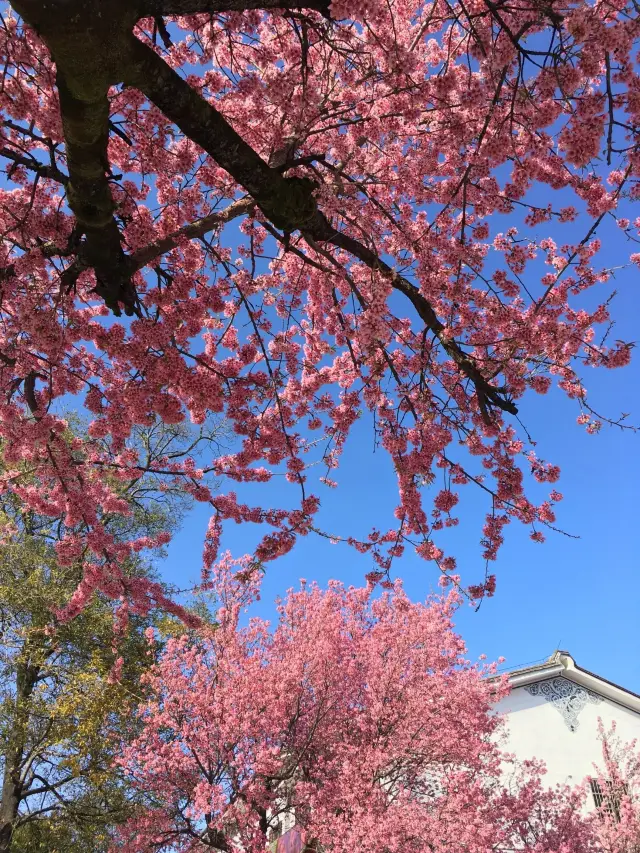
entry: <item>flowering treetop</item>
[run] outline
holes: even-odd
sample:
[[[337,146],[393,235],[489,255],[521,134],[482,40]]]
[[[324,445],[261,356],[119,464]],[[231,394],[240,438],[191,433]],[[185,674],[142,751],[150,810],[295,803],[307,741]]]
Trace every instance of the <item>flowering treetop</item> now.
[[[8,165],[1,195],[0,433],[12,465],[2,482],[38,514],[64,515],[67,534],[59,546],[61,560],[86,559],[85,580],[70,609],[78,608],[96,588],[146,608],[154,591],[133,588],[117,568],[126,552],[150,543],[113,541],[102,524],[103,513],[124,512],[104,474],[127,481],[145,469],[144,458],[124,445],[132,427],[161,417],[167,424],[223,412],[238,438],[230,452],[200,469],[193,460],[162,459],[153,470],[212,506],[204,565],[212,565],[225,519],[270,525],[254,556],[263,563],[289,551],[298,537],[314,530],[319,498],[309,490],[307,464],[321,458],[329,485],[351,427],[365,409],[373,414],[378,442],[393,460],[400,492],[394,525],[350,542],[376,560],[370,580],[388,582],[389,561],[409,545],[451,574],[456,562],[438,546],[438,530],[456,523],[457,488],[472,481],[486,492],[489,504],[481,545],[487,561],[495,558],[506,524],[517,518],[540,540],[541,526],[553,524],[558,491],[536,504],[525,492],[525,471],[542,483],[555,484],[560,469],[536,456],[517,420],[518,400],[530,389],[543,395],[554,382],[581,406],[580,423],[597,430],[579,371],[584,366],[622,367],[630,358],[630,345],[600,340],[597,328],[610,322],[607,295],[597,296],[610,274],[597,263],[599,225],[616,217],[622,246],[637,240],[639,222],[623,215],[637,191],[640,84],[634,51],[639,18],[634,3],[551,0],[359,0],[352,2],[245,0],[17,0],[1,17],[3,123],[0,152]],[[233,491],[215,495],[201,480],[207,470],[232,482],[265,482],[281,470],[301,495],[297,509],[244,505]],[[70,394],[93,415],[89,438],[68,443],[59,411]],[[427,512],[422,493],[439,472],[444,481]],[[536,186],[557,190],[562,204],[541,204]],[[493,575],[471,590],[474,597],[493,592]],[[579,297],[591,288],[597,294],[591,309]],[[512,219],[500,233],[494,223],[501,213]]]
[[[191,644],[187,637],[172,640],[147,679],[152,698],[140,710],[141,731],[138,739],[123,750],[119,765],[146,800],[146,807],[120,830],[115,849],[133,853],[218,850],[227,853],[263,853],[285,823],[295,821],[309,849],[348,853],[438,853],[485,853],[490,850],[529,850],[535,853],[588,853],[591,839],[579,814],[579,795],[542,788],[538,764],[517,768],[508,756],[502,756],[493,738],[501,728],[500,718],[491,711],[492,701],[506,693],[507,681],[483,678],[496,668],[466,661],[464,644],[452,629],[451,618],[460,599],[457,593],[413,604],[399,586],[375,599],[370,588],[346,588],[335,580],[325,592],[313,585],[289,593],[281,602],[274,629],[258,618],[238,628],[238,605],[247,603],[246,588],[234,587],[229,575],[237,567],[225,556],[214,573],[213,585],[225,602],[218,629],[207,639]]]

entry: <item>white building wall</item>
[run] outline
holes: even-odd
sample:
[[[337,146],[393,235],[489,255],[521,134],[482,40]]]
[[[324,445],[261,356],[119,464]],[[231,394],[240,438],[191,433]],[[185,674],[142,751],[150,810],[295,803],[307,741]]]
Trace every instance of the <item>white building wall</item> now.
[[[624,742],[640,739],[640,714],[592,691],[587,691],[582,687],[563,678],[558,690],[553,690],[552,681],[548,681],[546,690],[548,698],[541,691],[542,682],[514,687],[509,695],[496,704],[496,711],[506,717],[507,737],[503,748],[521,759],[537,758],[543,760],[547,766],[546,784],[553,786],[558,783],[577,784],[594,772],[594,764],[602,766],[601,744],[598,738],[598,718],[601,717],[607,731],[614,720],[617,724],[616,735]],[[567,701],[562,701],[561,692],[568,693]]]

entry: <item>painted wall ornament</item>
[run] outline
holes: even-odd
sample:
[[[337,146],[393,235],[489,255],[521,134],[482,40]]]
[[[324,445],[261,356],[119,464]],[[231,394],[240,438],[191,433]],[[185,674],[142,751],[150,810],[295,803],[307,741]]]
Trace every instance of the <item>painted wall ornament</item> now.
[[[595,704],[600,704],[604,699],[594,692],[580,686],[561,676],[531,684],[524,688],[533,696],[542,696],[559,711],[570,731],[575,732],[579,725],[578,715],[588,703]]]

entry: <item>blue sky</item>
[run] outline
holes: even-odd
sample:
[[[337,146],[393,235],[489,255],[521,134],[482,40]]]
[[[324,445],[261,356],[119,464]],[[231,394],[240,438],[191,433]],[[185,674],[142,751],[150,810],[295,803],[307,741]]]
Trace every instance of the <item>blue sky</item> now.
[[[599,435],[589,435],[575,422],[580,409],[554,388],[546,397],[531,393],[520,402],[520,418],[536,442],[537,457],[561,466],[562,475],[557,487],[565,496],[557,508],[557,524],[572,537],[548,531],[545,544],[531,542],[528,530],[515,522],[506,528],[506,540],[492,569],[497,575],[497,595],[483,602],[478,612],[465,604],[456,621],[473,658],[484,652],[491,660],[503,655],[511,667],[547,657],[558,647],[570,651],[580,665],[640,693],[640,646],[637,627],[640,608],[640,433],[604,425]],[[397,482],[385,451],[373,451],[372,419],[366,413],[354,427],[337,474],[338,490],[312,483],[325,472],[317,468],[309,472],[309,490],[321,497],[320,527],[335,534],[365,537],[372,527],[387,530],[393,523],[393,510],[397,503]],[[352,548],[313,536],[299,541],[292,553],[269,565],[257,614],[270,618],[274,613],[273,599],[303,578],[324,584],[332,577],[360,586],[372,566],[370,557],[358,555]],[[487,505],[482,492],[472,485],[460,488],[459,527],[443,532],[435,543],[456,557],[464,583],[479,582],[485,577],[479,538]],[[584,375],[590,406],[613,420],[626,411],[628,424],[640,424],[640,345],[630,367],[620,370],[589,369]],[[616,290],[612,311],[616,324],[608,340],[640,341],[640,271],[632,264],[617,271],[609,283],[592,288],[574,307],[593,308]],[[162,574],[182,587],[199,576],[203,538],[209,516],[207,507],[197,506],[171,546]],[[554,210],[571,203],[582,213],[573,225],[541,224],[537,236],[552,235],[558,243],[579,242],[592,223],[584,218],[584,205],[573,195],[536,185],[529,194],[530,203],[544,206],[551,200]],[[394,575],[401,577],[412,599],[421,599],[437,588],[438,574],[434,564],[425,562],[407,549],[402,559],[394,562]],[[595,260],[596,266],[609,268],[625,264],[636,247],[627,242],[611,218],[607,218],[598,233],[603,245]],[[290,506],[299,494],[279,476],[268,484],[237,488],[242,500],[263,506]],[[251,551],[259,535],[255,529],[234,525],[226,527],[222,545],[237,556]],[[491,237],[513,225],[522,226],[522,209],[507,216],[490,216]],[[537,260],[526,273],[532,287],[548,269]],[[540,500],[546,498],[551,487],[530,486],[528,494]],[[633,219],[638,213],[627,199],[618,213]]]
[[[514,523],[506,531],[506,540],[495,567],[499,583],[495,597],[484,601],[478,613],[463,605],[456,621],[473,657],[485,652],[491,660],[505,655],[509,667],[543,658],[559,647],[570,651],[580,665],[640,693],[638,614],[640,610],[640,475],[639,434],[604,425],[599,435],[589,436],[574,422],[579,410],[563,394],[553,391],[545,396],[532,395],[524,400],[521,410],[524,423],[536,439],[538,456],[561,465],[562,475],[558,488],[565,496],[558,508],[558,525],[579,539],[550,532],[544,545],[530,541],[527,529]],[[355,427],[337,475],[339,489],[316,486],[322,501],[320,518],[323,528],[338,533],[366,534],[372,526],[385,526],[397,501],[396,481],[385,453],[373,452],[371,419],[365,415]],[[273,616],[273,599],[303,578],[323,584],[332,577],[360,586],[371,562],[345,545],[335,545],[313,535],[300,541],[292,553],[268,566],[261,602],[256,607],[256,615]],[[630,422],[639,423],[640,359],[624,370],[590,370],[586,376],[591,406],[611,417],[630,411]],[[482,577],[484,569],[478,543],[485,504],[477,488],[468,485],[461,490],[461,525],[448,533],[447,544],[456,555],[463,577],[469,582]],[[184,585],[187,578],[196,579],[200,571],[202,542],[209,515],[206,505],[195,508],[171,545],[162,571],[166,579]],[[640,306],[640,274],[634,268],[623,270],[616,278],[615,337],[631,340],[638,338],[638,310]],[[437,569],[408,551],[394,566],[412,599],[423,599],[437,584]],[[275,505],[295,499],[290,486],[277,476],[269,485],[254,486],[240,495],[249,502]],[[226,528],[223,544],[237,556],[251,550],[257,531],[234,525]],[[617,262],[605,246],[600,258],[604,265]]]

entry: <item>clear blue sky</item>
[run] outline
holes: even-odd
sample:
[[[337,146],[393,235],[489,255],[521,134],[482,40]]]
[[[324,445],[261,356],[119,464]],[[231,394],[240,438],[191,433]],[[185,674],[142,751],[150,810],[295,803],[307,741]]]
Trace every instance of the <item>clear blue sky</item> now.
[[[484,601],[478,613],[464,605],[456,621],[473,657],[485,652],[491,660],[503,654],[510,667],[543,658],[559,647],[570,651],[580,665],[640,693],[640,665],[638,631],[640,608],[640,435],[604,425],[600,435],[590,436],[574,422],[579,410],[559,392],[526,398],[521,409],[525,424],[537,441],[538,456],[562,465],[562,477],[558,487],[565,496],[558,513],[558,524],[579,539],[550,533],[545,544],[532,543],[524,527],[513,522],[495,568],[499,580],[495,598]],[[334,491],[320,485],[314,490],[322,497],[321,521],[323,528],[342,534],[365,535],[374,525],[386,528],[397,499],[396,481],[385,453],[373,453],[371,419],[364,416],[351,436],[337,479],[341,485]],[[357,555],[353,549],[313,536],[299,542],[293,552],[268,566],[263,597],[255,612],[271,617],[274,598],[303,577],[323,584],[331,577],[360,586],[371,559]],[[590,405],[614,418],[622,411],[631,412],[630,422],[640,423],[640,348],[631,367],[623,370],[590,370],[587,375]],[[457,555],[459,568],[468,582],[481,578],[484,570],[478,543],[484,505],[478,490],[469,485],[461,490],[460,527],[448,533],[447,545]],[[203,538],[209,514],[206,507],[197,506],[170,547],[162,575],[182,586],[199,575]],[[634,268],[621,271],[613,285],[618,289],[614,338],[639,339],[640,273]],[[394,567],[412,598],[421,599],[438,584],[436,568],[408,551]],[[241,497],[251,503],[286,505],[297,497],[280,478],[270,484],[239,489]],[[235,525],[228,527],[223,542],[236,556],[251,550],[256,541],[256,531]],[[617,262],[605,248],[600,258],[603,265]]]

